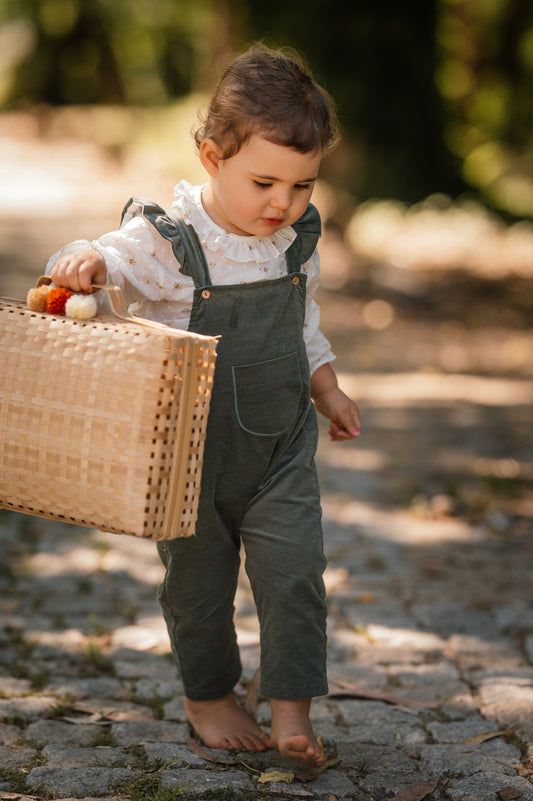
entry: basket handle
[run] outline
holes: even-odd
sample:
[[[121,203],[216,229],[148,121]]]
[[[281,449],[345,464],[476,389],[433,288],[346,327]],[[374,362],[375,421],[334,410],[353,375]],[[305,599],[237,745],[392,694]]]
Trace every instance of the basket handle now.
[[[130,313],[126,304],[125,298],[121,288],[117,286],[108,284],[92,284],[92,289],[100,289],[105,291],[107,295],[113,315],[122,320],[135,323],[144,327],[156,330],[159,334],[163,334],[170,337],[183,338],[184,332],[145,318],[135,316]],[[36,286],[48,285],[52,283],[51,277],[43,275],[37,279]],[[197,340],[211,340],[214,338],[198,334],[194,334]]]
[[[110,305],[113,314],[120,319],[135,322],[139,322],[143,325],[148,324],[150,328],[152,321],[136,317],[130,313],[127,307],[124,295],[121,288],[117,286],[109,284],[92,284],[92,290],[98,290],[100,289],[106,292]],[[43,285],[49,285],[53,282],[49,276],[43,275],[37,279],[36,286],[39,287]],[[154,322],[152,325],[160,330],[160,324]]]
[[[113,314],[121,319],[128,319],[126,320],[136,319],[129,311],[127,307],[124,295],[121,288],[115,285],[103,284],[93,284],[92,289],[100,289],[106,292]]]
[[[169,327],[151,320],[131,314],[126,304],[125,298],[121,288],[115,285],[103,284],[92,284],[92,289],[100,289],[105,291],[110,304],[112,313],[119,319],[138,324],[146,328],[150,328],[168,336],[183,337],[183,331]]]
[[[101,289],[105,291],[109,300],[111,309],[114,315],[120,318],[129,320],[136,319],[128,310],[123,293],[120,287],[108,284],[92,284],[92,289]],[[49,276],[43,275],[37,279],[36,286],[50,285],[53,281]]]

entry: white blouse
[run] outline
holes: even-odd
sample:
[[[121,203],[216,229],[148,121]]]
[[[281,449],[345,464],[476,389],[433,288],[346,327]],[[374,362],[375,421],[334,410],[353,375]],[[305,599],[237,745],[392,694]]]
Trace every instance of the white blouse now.
[[[122,287],[131,313],[177,328],[188,329],[194,289],[193,279],[181,273],[171,246],[142,215],[142,206],[133,203],[129,208],[119,230],[105,234],[95,241],[77,240],[52,256],[45,270],[48,274],[60,256],[78,249],[91,248],[97,250],[106,262],[109,283]],[[193,186],[182,180],[175,188],[173,206],[179,209],[185,221],[195,228],[205,252],[212,284],[232,284],[275,279],[286,274],[285,252],[296,237],[295,229],[287,227],[266,237],[246,236],[229,233],[212,221],[202,205],[201,186]],[[335,359],[329,343],[319,328],[320,312],[314,297],[319,285],[320,270],[317,250],[300,269],[307,274],[306,307],[304,337],[310,365],[311,375],[318,367]]]

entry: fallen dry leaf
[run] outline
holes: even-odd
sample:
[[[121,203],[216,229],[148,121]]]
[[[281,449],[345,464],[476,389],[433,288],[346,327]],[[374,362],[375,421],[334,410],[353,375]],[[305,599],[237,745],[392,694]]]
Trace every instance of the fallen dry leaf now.
[[[325,771],[325,770],[338,764],[342,761],[338,758],[333,758],[327,760],[322,766],[314,768],[307,768],[300,772],[296,773],[296,778],[301,781],[310,781],[314,779]]]
[[[263,772],[257,779],[258,783],[283,782],[291,783],[294,779],[294,773],[291,771],[285,772],[279,771]]]
[[[510,768],[516,770],[518,775],[527,778],[531,781],[533,777],[533,760],[529,760],[528,765],[517,764],[511,765]]]
[[[473,736],[463,741],[462,740],[462,744],[480,744],[486,741],[500,736],[504,736],[513,733],[517,728],[517,726],[513,726],[506,729],[494,730],[476,735]]]
[[[149,722],[154,720],[154,716],[150,714],[146,714],[138,710],[118,710],[114,709],[106,713],[106,721],[121,722],[125,721],[130,722],[142,722],[144,721]]]
[[[502,801],[515,801],[519,799],[523,798],[523,793],[520,791],[510,787],[507,787],[497,791],[498,798]]]
[[[60,719],[75,725],[88,724],[103,726],[108,725],[110,721],[116,722],[125,721],[153,721],[154,717],[150,714],[146,714],[138,710],[134,709],[121,710],[114,707],[95,709],[84,706],[77,706],[73,709],[76,713],[80,713],[80,717],[68,716],[63,716]]]
[[[421,801],[436,789],[438,782],[427,782],[425,783],[417,784],[390,800],[392,801]]]
[[[235,759],[229,758],[217,757],[203,749],[193,737],[188,737],[187,744],[190,750],[198,756],[210,762],[218,764],[234,765],[238,763]]]
[[[38,798],[34,796],[30,796],[22,795],[19,793],[0,792],[0,799],[10,800],[11,801],[38,801]]]
[[[365,690],[350,683],[338,681],[332,683],[332,688],[328,694],[329,697],[339,698],[348,697],[382,701],[391,705],[408,706],[412,706],[430,709],[435,709],[439,707],[439,703],[421,702],[401,697],[386,693],[376,692]]]

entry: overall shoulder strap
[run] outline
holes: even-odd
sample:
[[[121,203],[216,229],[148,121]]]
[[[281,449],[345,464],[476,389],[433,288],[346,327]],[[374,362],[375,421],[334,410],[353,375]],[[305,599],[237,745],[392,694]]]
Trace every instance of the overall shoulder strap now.
[[[186,224],[177,209],[171,208],[167,211],[150,199],[141,197],[132,197],[123,209],[121,220],[123,220],[132,205],[140,206],[144,217],[149,221],[162,237],[171,242],[173,252],[180,266],[180,272],[193,278],[196,287],[211,285],[211,280],[205,255],[195,230],[191,225]]]
[[[297,232],[297,237],[286,252],[287,272],[290,273],[299,272],[303,264],[310,258],[316,247],[321,234],[321,223],[320,216],[315,206],[310,203],[301,218],[292,225],[293,229]]]

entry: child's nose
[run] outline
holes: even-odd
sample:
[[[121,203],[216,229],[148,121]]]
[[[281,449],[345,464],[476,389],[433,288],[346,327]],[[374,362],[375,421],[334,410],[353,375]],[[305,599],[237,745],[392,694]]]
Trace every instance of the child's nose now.
[[[285,210],[289,208],[291,204],[291,194],[290,190],[277,189],[271,201],[271,205],[275,208]]]

